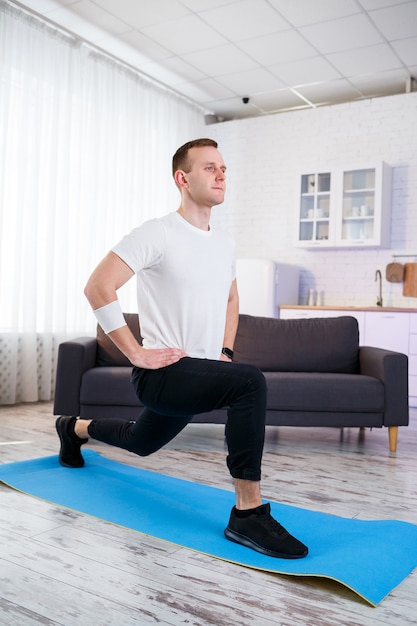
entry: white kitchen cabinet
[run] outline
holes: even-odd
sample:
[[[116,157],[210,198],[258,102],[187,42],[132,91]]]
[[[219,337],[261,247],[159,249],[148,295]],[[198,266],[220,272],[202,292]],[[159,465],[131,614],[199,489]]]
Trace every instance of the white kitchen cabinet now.
[[[301,184],[298,201],[296,246],[311,248],[332,247],[382,247],[389,246],[391,209],[391,167],[383,162],[351,168],[322,170],[318,172],[301,175]]]
[[[375,312],[365,311],[365,324],[364,341],[363,345],[378,347],[407,354],[409,350],[409,320],[410,314],[407,312],[385,312],[382,308],[380,312]]]
[[[333,240],[334,236],[333,229],[335,221],[331,212],[335,211],[334,202],[335,195],[332,188],[333,176],[331,172],[318,172],[320,173],[307,174],[301,175],[301,189],[299,203],[298,223],[297,225],[298,231],[297,238],[300,245],[312,245],[321,246],[328,245]]]
[[[280,319],[304,319],[318,317],[323,317],[323,311],[317,311],[313,308],[306,309],[300,308],[301,309],[293,308],[284,308],[280,307],[279,315]]]
[[[417,314],[410,314],[410,325],[409,346],[409,350],[408,354],[409,358],[409,390],[410,406],[417,407]]]

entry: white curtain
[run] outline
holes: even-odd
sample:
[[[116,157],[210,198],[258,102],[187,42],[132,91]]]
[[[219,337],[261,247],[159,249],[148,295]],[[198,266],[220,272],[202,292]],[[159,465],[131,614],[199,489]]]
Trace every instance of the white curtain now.
[[[149,217],[161,215],[177,208],[179,196],[170,174],[171,155],[180,144],[205,132],[202,111],[170,91],[152,83],[122,64],[108,58],[83,42],[63,33],[7,2],[0,1],[0,404],[51,399],[53,394],[55,358],[58,344],[62,339],[95,332],[95,321],[83,295],[83,287],[90,272],[111,246],[128,231]],[[126,289],[121,298],[124,310],[135,310],[134,289]]]

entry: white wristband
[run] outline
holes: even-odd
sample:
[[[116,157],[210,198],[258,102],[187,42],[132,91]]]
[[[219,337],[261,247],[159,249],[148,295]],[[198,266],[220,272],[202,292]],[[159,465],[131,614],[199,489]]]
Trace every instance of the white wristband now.
[[[96,318],[103,331],[107,334],[117,329],[127,325],[118,299],[113,302],[105,305],[93,311]]]

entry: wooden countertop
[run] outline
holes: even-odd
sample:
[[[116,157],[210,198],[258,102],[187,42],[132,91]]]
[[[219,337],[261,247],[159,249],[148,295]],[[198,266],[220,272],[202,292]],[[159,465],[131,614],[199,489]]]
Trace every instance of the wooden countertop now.
[[[313,310],[330,310],[353,311],[360,311],[383,312],[417,312],[417,308],[384,307],[372,306],[374,307],[346,306],[323,306],[293,305],[278,305],[280,309]]]

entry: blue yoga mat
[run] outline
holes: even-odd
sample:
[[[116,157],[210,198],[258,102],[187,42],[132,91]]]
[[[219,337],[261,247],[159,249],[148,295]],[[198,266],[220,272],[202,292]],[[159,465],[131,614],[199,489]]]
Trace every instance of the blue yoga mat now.
[[[61,467],[56,456],[0,465],[0,480],[11,487],[28,494],[193,550],[244,566],[279,574],[320,577],[333,579],[348,587],[372,605],[377,606],[417,565],[417,526],[403,521],[365,521],[343,518],[277,503],[271,502],[272,515],[309,547],[309,555],[303,559],[287,560],[268,557],[227,540],[223,533],[234,499],[234,493],[136,468],[111,461],[91,450],[83,452],[86,463],[85,468],[71,469]]]

